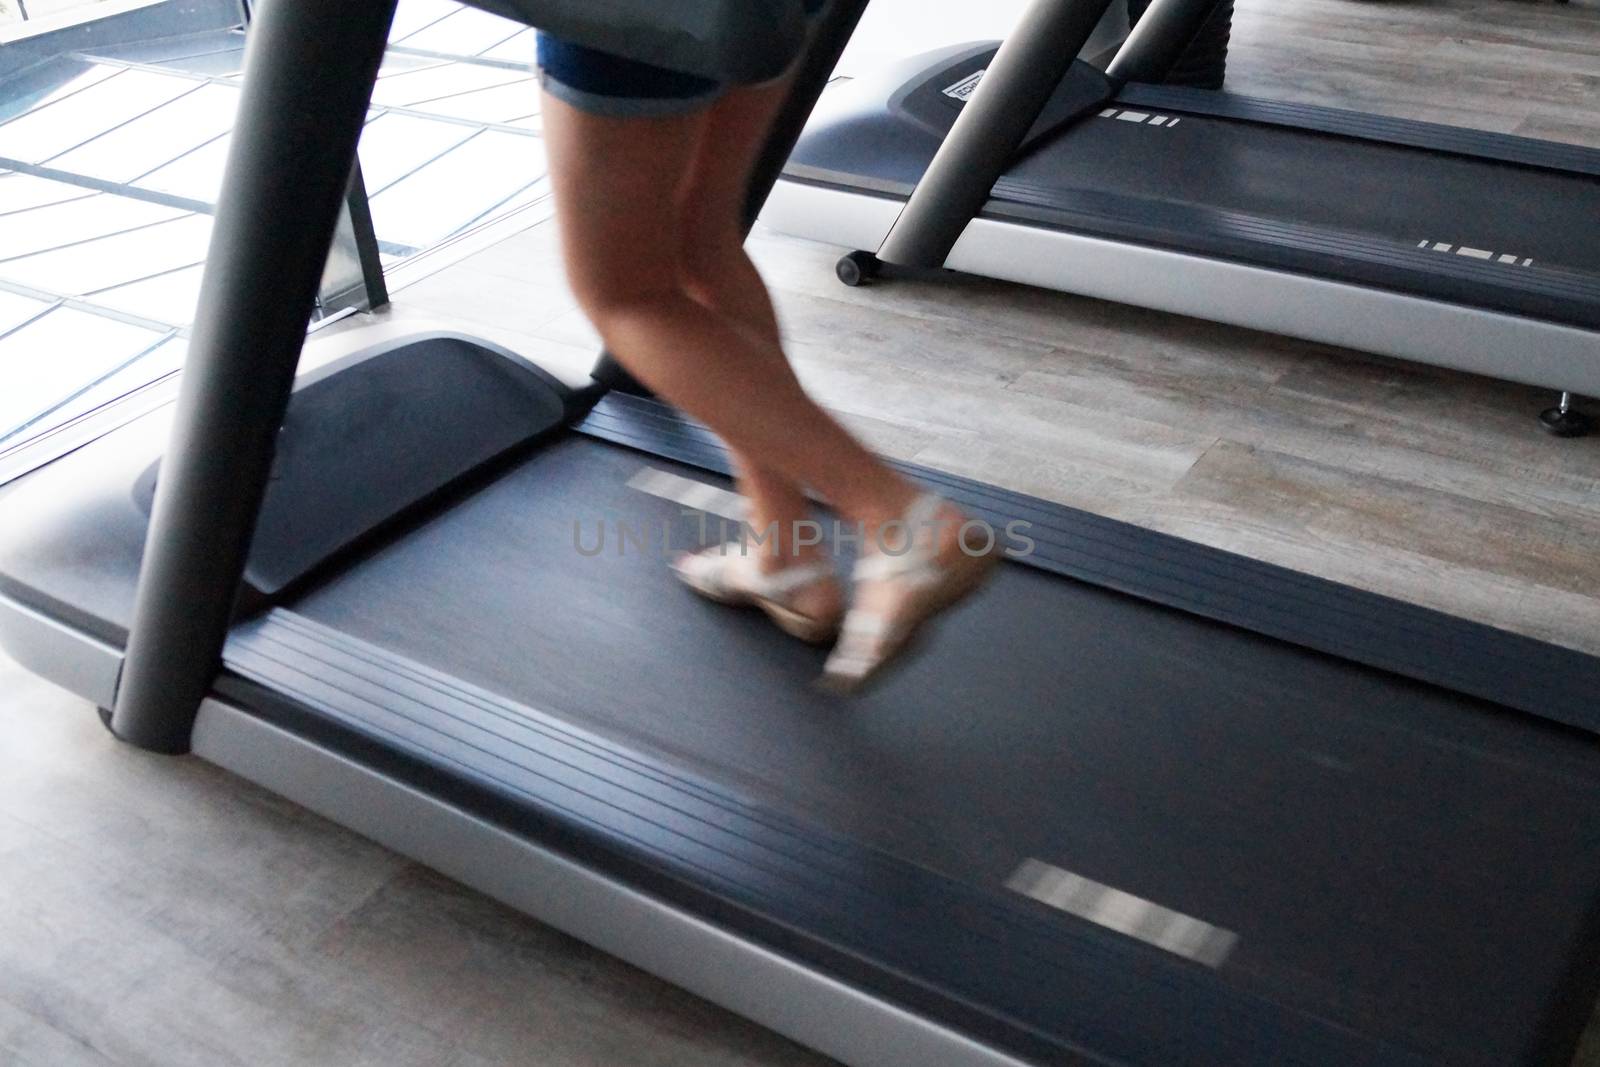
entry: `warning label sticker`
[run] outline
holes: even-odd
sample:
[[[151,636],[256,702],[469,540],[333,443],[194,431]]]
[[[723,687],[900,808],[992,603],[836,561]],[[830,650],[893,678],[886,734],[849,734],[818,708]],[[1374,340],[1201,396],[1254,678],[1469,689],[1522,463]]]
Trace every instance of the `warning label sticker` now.
[[[983,69],[942,90],[943,94],[964,103],[971,97],[987,70]]]

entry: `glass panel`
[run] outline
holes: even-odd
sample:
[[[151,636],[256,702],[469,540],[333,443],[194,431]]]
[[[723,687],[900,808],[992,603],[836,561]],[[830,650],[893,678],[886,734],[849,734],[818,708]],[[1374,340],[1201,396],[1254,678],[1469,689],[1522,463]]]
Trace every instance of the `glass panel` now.
[[[77,186],[13,172],[0,172],[0,215],[92,196],[93,191]],[[8,244],[10,234],[8,222]]]
[[[372,98],[373,105],[403,107],[410,107],[429,100],[525,79],[528,75],[522,71],[455,62],[441,62],[437,65],[380,77],[375,86]]]
[[[204,261],[212,220],[208,215],[190,215],[169,222],[1,263],[0,274],[27,286],[61,294],[80,294],[105,289]]]
[[[370,122],[363,133],[359,151],[364,178],[369,195],[373,195],[440,154],[471,137],[476,131],[471,127],[388,112]]]
[[[84,90],[28,112],[0,126],[0,155],[33,163],[41,163],[123,122],[195,89],[198,84],[191,79],[136,70],[124,70]]]
[[[0,439],[22,427],[91,382],[97,381],[160,340],[161,334],[100,316],[61,307],[20,330],[0,339],[0,374],[7,386],[0,394]]]
[[[542,142],[533,137],[497,131],[485,131],[371,200],[376,230],[381,239],[422,249],[446,238],[545,174],[545,157]]]
[[[5,242],[0,247],[0,257],[17,258],[57,247],[183,216],[185,212],[178,209],[108,194],[95,194],[87,198],[38,208],[5,217]]]
[[[55,87],[46,89],[36,96],[23,91],[14,99],[0,100],[0,119],[10,118],[67,96],[116,74],[121,68],[109,65],[89,65],[80,60],[60,58],[39,69],[43,85],[55,83]]]
[[[180,369],[187,352],[188,340],[174,336],[149,352],[53,411],[47,422],[52,425],[60,425],[112,402],[164,376]]]
[[[459,10],[461,5],[450,0],[400,0],[391,28],[389,41],[396,42]]]
[[[48,309],[52,303],[8,292],[0,289],[0,335],[7,332]]]
[[[516,36],[482,53],[482,58],[522,63],[531,68],[536,64],[535,45],[535,32],[531,29],[526,28]]]
[[[417,105],[417,109],[425,112],[489,123],[507,123],[536,114],[539,109],[539,93],[535,80],[529,77],[527,80],[447,97]]]
[[[203,264],[196,265],[91,294],[88,298],[95,304],[175,326],[187,325],[193,321],[203,272]]]
[[[465,57],[473,56],[507,40],[525,28],[516,22],[473,9],[462,9],[449,16],[396,43],[406,47]]]
[[[139,179],[134,184],[138,186],[215,205],[220,192],[231,134],[225,134]]]
[[[171,161],[232,128],[241,90],[231,86],[208,84],[50,161],[50,167],[116,182],[128,182]]]

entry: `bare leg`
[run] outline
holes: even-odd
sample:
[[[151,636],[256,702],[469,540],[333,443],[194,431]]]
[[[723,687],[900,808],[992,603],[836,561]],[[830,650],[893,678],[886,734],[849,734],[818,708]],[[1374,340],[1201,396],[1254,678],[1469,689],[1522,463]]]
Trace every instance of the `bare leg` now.
[[[648,119],[617,119],[587,114],[547,96],[544,107],[544,123],[566,259],[574,292],[610,349],[646,385],[717,432],[739,455],[763,457],[759,469],[773,472],[790,484],[814,486],[848,517],[874,527],[897,519],[915,498],[916,490],[859,444],[805,394],[777,344],[693,299],[683,287],[679,196],[709,121],[709,113]]]
[[[790,89],[789,79],[771,85],[733,90],[712,107],[679,197],[682,280],[686,292],[699,303],[744,326],[763,343],[763,350],[785,362],[775,373],[788,373],[777,317],[767,288],[745,250],[742,216],[750,178],[762,140]],[[777,531],[770,551],[763,554],[759,565],[768,572],[817,556],[818,548],[793,543],[792,534],[811,511],[804,489],[751,455],[733,451],[741,493],[750,501],[751,523],[756,529]],[[842,596],[835,582],[803,588],[795,599],[796,608],[816,618],[836,616],[843,608]]]
[[[919,492],[864,448],[806,395],[783,354],[774,313],[764,284],[743,251],[739,215],[750,165],[782,90],[777,87],[738,90],[703,114],[652,119],[612,119],[587,114],[547,97],[543,119],[566,259],[574,292],[610,349],[643,383],[723,436],[739,461],[743,488],[754,503],[757,523],[778,520],[780,531],[805,511],[804,485],[819,491],[846,518],[861,523],[871,536],[911,512]],[[990,562],[964,555],[955,530],[963,516],[948,504],[932,508],[919,504],[914,514],[943,523],[942,531],[914,534],[916,550],[897,563],[868,543],[863,553],[876,564],[858,571],[854,601],[825,673],[832,684],[852,689],[900,650],[927,619],[978,585]],[[785,552],[771,566],[790,562]]]

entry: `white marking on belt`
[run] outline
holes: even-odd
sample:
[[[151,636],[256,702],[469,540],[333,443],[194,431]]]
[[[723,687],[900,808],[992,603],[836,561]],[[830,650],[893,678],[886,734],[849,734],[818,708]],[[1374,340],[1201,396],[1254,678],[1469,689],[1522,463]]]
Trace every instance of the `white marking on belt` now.
[[[1138,123],[1142,123],[1151,117],[1150,113],[1134,111],[1124,111],[1115,117],[1120,121],[1124,121]]]
[[[1046,905],[1172,953],[1216,969],[1228,958],[1239,940],[1237,934],[1118,889],[1031,858],[1021,864],[1006,883],[1010,889]]]
[[[1466,257],[1508,265],[1532,266],[1532,258],[1521,258],[1514,254],[1506,253],[1497,254],[1492,251],[1468,246],[1456,246],[1449,243],[1424,240],[1418,243],[1418,248],[1431,248],[1436,251],[1449,252]]]
[[[746,502],[739,494],[666,471],[646,466],[640,469],[627,483],[630,488],[676,503],[691,509],[717,515],[732,521],[743,521],[746,513]]]

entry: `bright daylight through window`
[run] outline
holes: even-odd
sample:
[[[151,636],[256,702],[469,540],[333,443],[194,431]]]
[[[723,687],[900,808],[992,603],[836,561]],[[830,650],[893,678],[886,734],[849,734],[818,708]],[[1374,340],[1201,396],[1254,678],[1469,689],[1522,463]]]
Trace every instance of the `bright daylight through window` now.
[[[178,370],[183,361],[239,92],[249,5],[233,0],[0,0],[0,455]],[[362,175],[381,261],[387,267],[546,196],[531,30],[448,0],[401,0],[360,150]]]

